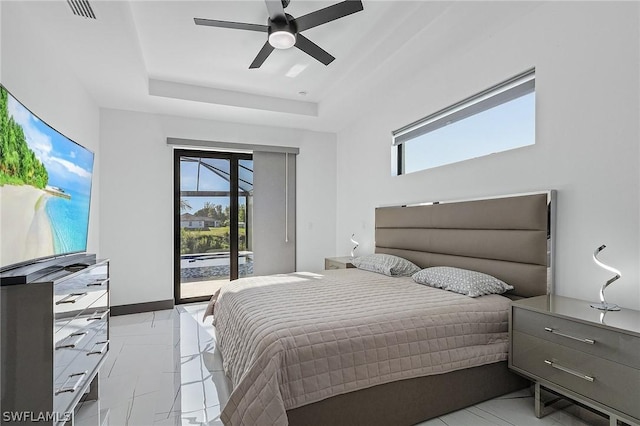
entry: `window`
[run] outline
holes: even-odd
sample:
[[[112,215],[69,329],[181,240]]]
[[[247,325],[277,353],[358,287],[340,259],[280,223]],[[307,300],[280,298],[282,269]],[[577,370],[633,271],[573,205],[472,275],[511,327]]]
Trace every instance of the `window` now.
[[[535,144],[535,70],[532,69],[484,91],[393,132],[393,149],[395,174],[399,175],[427,169]]]

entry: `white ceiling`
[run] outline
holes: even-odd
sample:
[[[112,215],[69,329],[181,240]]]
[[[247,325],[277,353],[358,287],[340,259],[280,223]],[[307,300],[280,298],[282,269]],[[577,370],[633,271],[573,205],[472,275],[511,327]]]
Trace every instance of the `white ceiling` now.
[[[43,36],[76,73],[78,78],[99,106],[104,107],[219,120],[329,131],[337,131],[361,114],[360,95],[376,90],[392,70],[400,66],[394,58],[401,47],[418,34],[428,30],[441,16],[449,15],[464,4],[460,2],[398,1],[363,0],[363,11],[306,31],[304,35],[334,56],[336,60],[326,67],[299,50],[274,51],[259,70],[247,68],[266,40],[266,34],[241,30],[196,26],[193,17],[261,24],[266,24],[267,10],[262,0],[226,1],[137,0],[127,1],[91,1],[97,20],[74,16],[65,0],[23,2],[15,6],[23,17],[38,26]],[[286,11],[296,17],[333,4],[338,1],[292,0]],[[473,16],[479,23],[478,12],[486,9],[486,16],[493,16],[492,8],[467,7],[463,15]],[[296,77],[287,77],[286,73],[294,66],[305,67]],[[437,49],[436,37],[434,33],[426,39],[434,41],[432,48]]]

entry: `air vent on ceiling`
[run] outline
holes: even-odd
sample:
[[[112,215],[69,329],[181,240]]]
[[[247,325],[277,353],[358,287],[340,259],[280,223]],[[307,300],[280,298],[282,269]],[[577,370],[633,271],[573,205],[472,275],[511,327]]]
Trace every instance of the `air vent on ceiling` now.
[[[67,0],[68,3],[74,14],[82,17],[96,19],[95,14],[91,6],[87,0]]]

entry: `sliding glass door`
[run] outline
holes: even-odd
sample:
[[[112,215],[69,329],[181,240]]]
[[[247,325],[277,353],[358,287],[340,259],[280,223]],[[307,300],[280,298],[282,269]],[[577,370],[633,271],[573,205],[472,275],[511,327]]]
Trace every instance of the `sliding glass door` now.
[[[174,150],[174,221],[175,243],[174,247],[175,301],[181,303],[208,299],[225,282],[253,274],[252,228],[253,218],[253,160],[251,154],[230,153],[184,150]]]
[[[238,174],[237,178],[238,186],[238,212],[237,216],[238,230],[238,277],[244,277],[253,275],[253,260],[254,256],[253,247],[253,196],[254,192],[253,187],[254,176],[253,171],[254,167],[252,158],[238,158]]]

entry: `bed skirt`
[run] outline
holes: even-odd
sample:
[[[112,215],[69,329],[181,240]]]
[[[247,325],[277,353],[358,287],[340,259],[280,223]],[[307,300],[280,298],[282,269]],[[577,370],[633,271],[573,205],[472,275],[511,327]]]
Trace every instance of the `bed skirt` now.
[[[529,386],[530,382],[508,370],[507,361],[475,367],[441,374],[403,380],[384,384],[332,397],[324,400],[286,411],[290,426],[352,426],[356,425],[379,426],[409,426]]]

